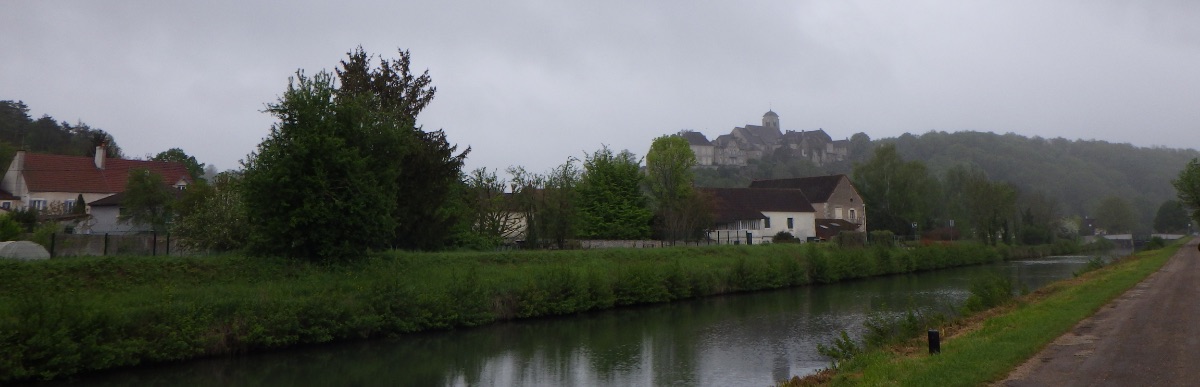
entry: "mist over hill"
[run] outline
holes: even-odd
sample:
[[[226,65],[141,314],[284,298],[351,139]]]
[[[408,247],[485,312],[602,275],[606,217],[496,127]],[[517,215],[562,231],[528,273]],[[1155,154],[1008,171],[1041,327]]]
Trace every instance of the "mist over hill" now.
[[[1093,140],[1071,140],[1060,138],[1025,137],[1021,135],[966,131],[953,133],[934,131],[919,135],[906,134],[899,137],[872,140],[870,150],[884,143],[894,143],[898,152],[904,159],[922,161],[934,176],[941,178],[946,170],[958,165],[979,167],[991,180],[1011,183],[1023,194],[1040,193],[1057,201],[1062,216],[1091,216],[1102,199],[1112,196],[1120,197],[1133,204],[1143,226],[1149,226],[1159,205],[1177,196],[1171,182],[1191,159],[1200,157],[1200,152],[1194,149],[1150,148]],[[801,177],[828,174],[851,174],[854,163],[860,163],[872,156],[870,151],[849,154],[847,160],[820,167],[806,160],[789,159],[781,152],[743,167],[698,168],[696,182],[698,186],[729,187],[745,187],[754,179]]]

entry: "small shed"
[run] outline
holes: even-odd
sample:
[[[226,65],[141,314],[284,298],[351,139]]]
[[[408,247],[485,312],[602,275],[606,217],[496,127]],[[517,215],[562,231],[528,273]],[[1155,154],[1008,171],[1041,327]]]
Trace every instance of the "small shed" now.
[[[21,260],[41,260],[50,258],[49,252],[42,246],[36,243],[28,241],[8,241],[6,242],[0,242],[0,258],[5,258]]]

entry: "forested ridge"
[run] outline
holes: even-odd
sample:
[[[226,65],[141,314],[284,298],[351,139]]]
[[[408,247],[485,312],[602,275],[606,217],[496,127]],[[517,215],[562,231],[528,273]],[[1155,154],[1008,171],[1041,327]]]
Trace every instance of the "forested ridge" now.
[[[93,156],[97,145],[102,142],[107,144],[108,157],[123,157],[121,151],[112,136],[103,130],[91,127],[81,121],[73,125],[65,121],[59,122],[47,114],[35,120],[30,116],[28,107],[23,101],[0,100],[0,167],[6,169],[16,151],[23,149],[31,152],[79,156]]]
[[[1162,202],[1177,198],[1171,183],[1192,158],[1200,157],[1200,152],[1193,149],[1150,148],[1093,140],[1073,140],[978,132],[930,132],[919,136],[906,134],[896,138],[877,141],[894,143],[900,155],[905,159],[923,161],[934,174],[940,174],[957,165],[978,166],[993,180],[1011,183],[1024,193],[1040,192],[1058,201],[1063,215],[1091,216],[1101,201],[1108,197],[1119,197],[1131,202],[1142,225],[1149,225]]]
[[[921,135],[905,134],[899,137],[871,140],[871,149],[887,144],[894,144],[897,152],[905,160],[923,162],[933,176],[941,176],[956,166],[983,171],[990,180],[1012,184],[1023,195],[1040,194],[1057,202],[1059,215],[1066,216],[1090,217],[1104,198],[1119,197],[1133,205],[1140,225],[1148,227],[1154,218],[1156,209],[1165,201],[1175,199],[1176,193],[1171,183],[1191,159],[1200,157],[1200,150],[1157,147],[1139,147],[1128,144],[1091,140],[1050,139],[1012,134],[967,131],[957,132],[932,131]],[[851,153],[849,160],[819,167],[805,160],[791,160],[772,156],[742,168],[698,169],[696,182],[699,186],[744,187],[753,179],[800,177],[827,174],[852,174],[854,164],[860,164],[872,156],[870,152]]]

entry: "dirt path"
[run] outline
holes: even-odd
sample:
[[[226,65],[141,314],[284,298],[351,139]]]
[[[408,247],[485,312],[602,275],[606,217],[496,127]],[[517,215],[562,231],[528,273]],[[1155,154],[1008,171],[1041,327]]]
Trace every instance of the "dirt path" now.
[[[1176,253],[1162,268],[1059,338],[1009,375],[999,386],[1187,386],[1200,385],[1200,252],[1196,249],[1200,239],[1195,239]]]

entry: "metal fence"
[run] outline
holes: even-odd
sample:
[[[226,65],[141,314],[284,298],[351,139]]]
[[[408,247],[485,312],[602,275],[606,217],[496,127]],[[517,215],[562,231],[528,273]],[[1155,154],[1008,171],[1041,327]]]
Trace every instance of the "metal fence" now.
[[[192,255],[180,247],[178,239],[172,239],[171,234],[160,234],[154,233],[142,234],[68,234],[55,233],[51,235],[49,242],[45,247],[52,257],[88,256],[133,255],[154,256],[173,256]]]

